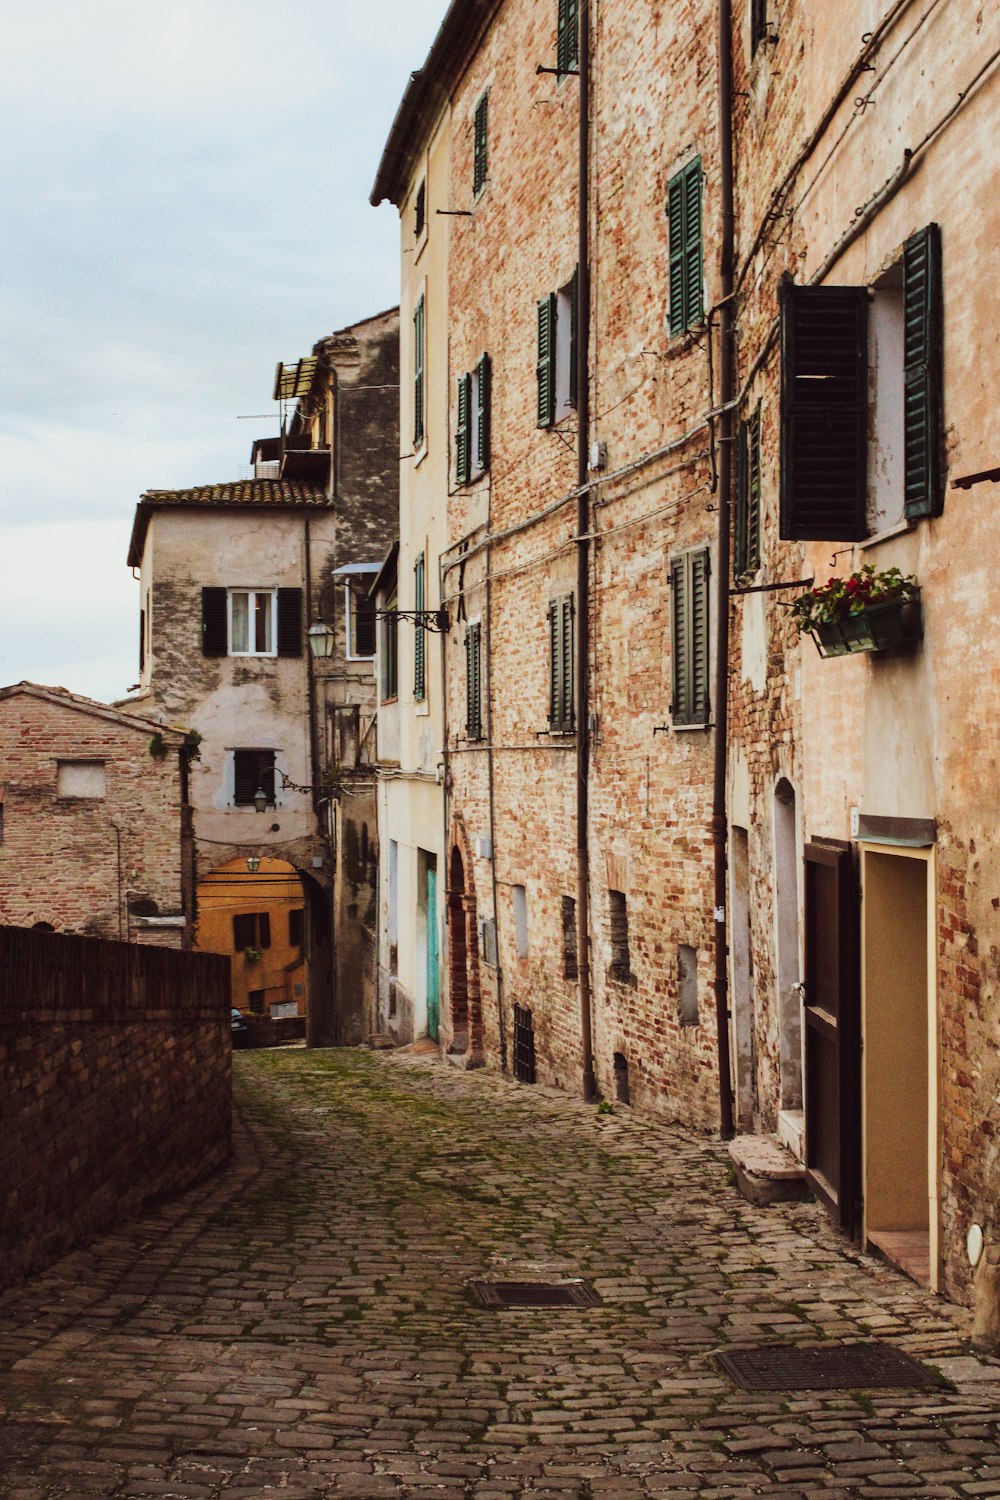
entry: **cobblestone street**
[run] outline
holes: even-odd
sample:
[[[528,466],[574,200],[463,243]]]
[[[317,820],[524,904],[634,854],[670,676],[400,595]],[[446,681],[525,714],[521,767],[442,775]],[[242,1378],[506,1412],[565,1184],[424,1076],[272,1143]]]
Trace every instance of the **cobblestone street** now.
[[[966,1315],[842,1244],[814,1204],[752,1209],[729,1186],[723,1148],[617,1107],[607,1115],[564,1095],[449,1068],[430,1056],[291,1050],[237,1054],[238,1157],[232,1170],[75,1255],[0,1301],[0,1495],[6,1500],[102,1496],[253,1497],[432,1496],[444,1499],[778,1496],[1000,1496],[1000,1365],[968,1354]],[[955,1387],[941,1391],[744,1393],[716,1368],[711,1355],[725,1344],[881,1338],[937,1368]],[[588,1277],[604,1301],[600,1307],[493,1311],[473,1305],[466,1282],[482,1276],[512,1280]]]

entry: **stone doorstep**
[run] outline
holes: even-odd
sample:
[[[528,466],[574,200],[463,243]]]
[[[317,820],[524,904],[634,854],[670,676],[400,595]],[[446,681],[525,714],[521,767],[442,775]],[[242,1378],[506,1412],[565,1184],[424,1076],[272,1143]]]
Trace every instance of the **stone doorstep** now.
[[[776,1135],[739,1135],[729,1144],[729,1156],[735,1172],[737,1188],[744,1197],[756,1206],[766,1206],[778,1202],[799,1201],[808,1196],[804,1167]]]

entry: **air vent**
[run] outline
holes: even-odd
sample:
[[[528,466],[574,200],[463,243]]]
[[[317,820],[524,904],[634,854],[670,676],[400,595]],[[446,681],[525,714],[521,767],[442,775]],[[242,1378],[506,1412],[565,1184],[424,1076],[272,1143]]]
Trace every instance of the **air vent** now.
[[[948,1384],[943,1379],[898,1350],[883,1343],[873,1342],[864,1344],[826,1345],[819,1347],[776,1345],[740,1348],[716,1353],[716,1362],[742,1389],[752,1391],[839,1390],[918,1388],[934,1388]]]
[[[592,1307],[601,1305],[601,1299],[589,1283],[579,1279],[555,1283],[535,1282],[497,1282],[477,1280],[468,1283],[475,1300],[482,1306],[497,1310],[545,1307]]]

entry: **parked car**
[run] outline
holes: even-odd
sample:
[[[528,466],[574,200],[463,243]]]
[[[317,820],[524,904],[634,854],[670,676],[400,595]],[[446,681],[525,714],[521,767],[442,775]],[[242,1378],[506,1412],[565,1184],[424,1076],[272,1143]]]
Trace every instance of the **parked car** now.
[[[248,1046],[250,1035],[250,1028],[248,1020],[238,1008],[232,1006],[231,1013],[231,1028],[233,1047]]]

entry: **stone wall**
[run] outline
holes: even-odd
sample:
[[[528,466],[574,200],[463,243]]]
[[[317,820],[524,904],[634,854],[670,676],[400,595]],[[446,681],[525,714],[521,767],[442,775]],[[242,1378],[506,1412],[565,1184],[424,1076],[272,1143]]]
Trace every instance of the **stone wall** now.
[[[177,1194],[226,1164],[231,1153],[231,1051],[228,961],[214,955],[185,954],[0,926],[0,1287],[39,1270],[157,1199]]]

